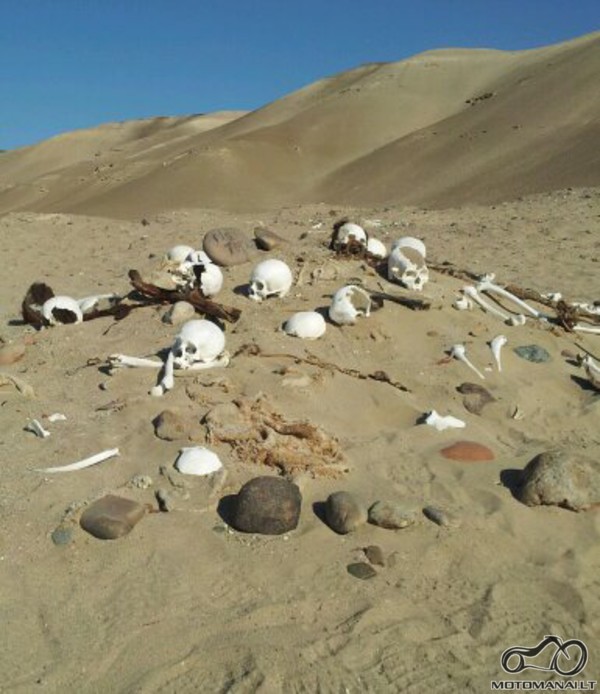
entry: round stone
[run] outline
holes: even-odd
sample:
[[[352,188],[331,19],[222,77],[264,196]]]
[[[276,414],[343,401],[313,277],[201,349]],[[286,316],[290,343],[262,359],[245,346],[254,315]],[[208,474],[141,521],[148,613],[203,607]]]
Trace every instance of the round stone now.
[[[132,500],[109,494],[93,503],[85,509],[80,518],[80,524],[83,529],[98,539],[116,539],[129,533],[138,522],[142,519],[146,512],[146,507]]]
[[[340,491],[331,494],[328,498],[325,505],[325,516],[327,524],[336,532],[340,534],[346,534],[354,530],[367,521],[367,509],[351,494],[344,491]]]
[[[203,249],[213,262],[221,266],[234,266],[248,262],[251,258],[252,252],[252,248],[249,240],[243,232],[235,228],[217,228],[206,233],[203,240]]]
[[[265,227],[256,227],[254,230],[255,241],[258,248],[268,251],[276,248],[282,244],[287,243],[286,240],[273,231]]]
[[[369,545],[363,550],[368,561],[373,565],[385,566],[385,559],[383,551],[380,546],[376,545]]]
[[[267,476],[255,478],[244,484],[238,493],[232,523],[233,527],[242,532],[275,535],[283,534],[296,528],[299,520],[302,498],[299,488],[293,483],[283,478]]]
[[[513,351],[522,358],[534,363],[543,363],[550,360],[550,355],[547,350],[537,345],[534,344],[530,345],[516,347]]]
[[[188,302],[184,301],[178,301],[171,306],[162,318],[163,322],[172,325],[179,325],[194,318],[196,314],[194,306]]]
[[[413,524],[417,516],[417,508],[402,502],[376,501],[370,508],[368,514],[368,519],[370,523],[386,529],[401,529]]]
[[[474,441],[459,441],[440,450],[442,456],[448,459],[465,462],[477,462],[490,461],[495,459],[494,453],[487,447]]]

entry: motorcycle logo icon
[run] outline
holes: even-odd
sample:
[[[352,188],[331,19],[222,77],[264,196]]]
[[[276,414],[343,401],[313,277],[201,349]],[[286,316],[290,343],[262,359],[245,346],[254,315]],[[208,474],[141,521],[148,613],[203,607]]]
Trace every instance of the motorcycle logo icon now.
[[[575,639],[563,640],[559,637],[547,634],[540,643],[533,647],[512,647],[505,650],[501,657],[501,665],[505,672],[515,674],[527,669],[532,669],[557,673],[562,676],[571,677],[576,675],[584,669],[588,659],[588,651],[586,646],[582,641]],[[526,663],[526,658],[534,658],[553,645],[555,649],[549,665],[545,666]]]

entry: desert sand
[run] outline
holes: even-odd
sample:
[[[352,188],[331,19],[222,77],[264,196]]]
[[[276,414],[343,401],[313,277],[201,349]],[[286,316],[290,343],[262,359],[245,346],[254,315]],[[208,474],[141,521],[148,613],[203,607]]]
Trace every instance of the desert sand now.
[[[534,646],[546,633],[584,640],[591,652],[584,679],[598,679],[600,511],[524,506],[506,482],[540,452],[558,446],[598,458],[600,399],[566,352],[600,356],[600,336],[575,334],[531,320],[514,328],[479,310],[458,311],[451,307],[465,281],[434,270],[421,295],[410,294],[361,259],[336,257],[327,245],[334,221],[347,216],[388,245],[407,234],[424,240],[430,265],[447,262],[474,273],[496,272],[496,280],[584,301],[600,300],[600,96],[595,86],[600,65],[600,38],[597,33],[562,45],[524,52],[438,50],[396,64],[370,65],[328,78],[250,114],[231,113],[117,124],[66,135],[0,156],[0,233],[3,263],[0,311],[0,334],[5,344],[26,344],[24,358],[0,369],[21,378],[36,391],[30,399],[9,385],[1,386],[0,601],[5,637],[0,662],[1,692],[482,692],[504,676],[499,657],[510,645]],[[176,378],[174,389],[160,399],[149,395],[157,374],[140,368],[106,374],[108,354],[153,356],[170,345],[177,328],[161,321],[168,306],[142,307],[117,323],[110,317],[35,332],[20,319],[20,302],[32,281],[45,281],[59,294],[129,293],[128,269],[150,278],[167,249],[180,242],[199,248],[207,230],[235,226],[250,238],[260,224],[286,239],[277,249],[254,256],[283,258],[295,272],[291,294],[256,304],[245,293],[253,262],[224,269],[225,287],[216,299],[241,310],[241,320],[225,327],[228,350],[234,355],[228,368]],[[312,421],[340,442],[350,470],[336,477],[322,470],[298,478],[304,500],[298,529],[277,537],[233,531],[216,503],[203,503],[200,482],[171,470],[179,449],[191,442],[159,440],[151,422],[166,408],[190,419],[201,437],[201,420],[216,404],[260,396],[287,419]],[[311,343],[285,335],[280,326],[295,311],[325,308],[336,289],[354,280],[374,289],[428,300],[432,308],[416,312],[390,301],[352,327],[328,324],[325,336]],[[169,489],[174,510],[147,514],[125,538],[98,541],[75,524],[70,543],[56,546],[51,537],[68,512],[110,492],[156,507],[155,490]],[[337,535],[321,519],[318,505],[338,489],[350,491],[367,506],[380,499],[435,506],[445,512],[450,524],[440,527],[421,514],[408,528],[390,531],[367,523],[348,535]],[[495,398],[478,416],[466,410],[456,386],[478,378],[446,353],[454,343],[464,343]],[[238,459],[226,443],[215,446],[229,474],[218,497],[235,494],[244,481],[278,470]],[[494,451],[494,461],[467,463],[444,459],[439,449],[461,439],[477,441]],[[386,562],[370,580],[359,580],[346,571],[369,544],[381,547]],[[115,446],[122,455],[82,471],[50,475],[36,469],[66,464]],[[362,374],[384,371],[406,390],[293,359],[307,355]],[[464,419],[466,429],[439,431],[417,422],[432,409]],[[551,361],[536,365],[516,356],[512,348],[530,343],[546,348]],[[508,337],[499,374],[487,343],[502,332]],[[23,429],[35,417],[52,433],[44,440]],[[273,357],[235,353],[251,341]],[[145,490],[130,484],[140,474],[153,480]],[[50,424],[44,417],[57,411],[68,419]]]

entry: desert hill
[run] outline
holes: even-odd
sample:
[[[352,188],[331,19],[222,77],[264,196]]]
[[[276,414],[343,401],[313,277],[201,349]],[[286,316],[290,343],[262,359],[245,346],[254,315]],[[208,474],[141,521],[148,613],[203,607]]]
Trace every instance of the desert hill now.
[[[491,203],[525,194],[570,187],[600,184],[600,32],[561,44],[528,51],[509,52],[467,49],[433,50],[396,63],[369,64],[319,81],[248,114],[227,112],[187,118],[164,118],[109,125],[62,135],[33,146],[5,153],[0,161],[0,212],[23,209],[47,212],[64,212],[128,218],[183,207],[253,210],[292,204],[325,202],[333,204],[416,204],[438,208],[470,203]]]

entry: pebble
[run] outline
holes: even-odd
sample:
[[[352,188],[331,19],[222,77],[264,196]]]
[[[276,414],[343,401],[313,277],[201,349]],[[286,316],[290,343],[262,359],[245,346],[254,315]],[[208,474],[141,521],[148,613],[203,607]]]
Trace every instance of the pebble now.
[[[542,505],[555,505],[577,511],[584,510],[600,503],[600,459],[586,457],[578,453],[572,453],[562,449],[556,449],[541,453],[532,459],[522,471],[521,482],[515,493],[518,499],[529,506]]]
[[[457,387],[458,392],[464,395],[463,402],[465,409],[473,414],[480,415],[484,407],[488,404],[496,400],[486,388],[478,384],[466,382]]]
[[[417,515],[417,509],[413,506],[403,502],[383,501],[377,501],[369,508],[368,519],[371,524],[388,529],[399,529],[407,527],[415,522]]]
[[[162,440],[171,441],[186,441],[194,439],[194,424],[191,419],[184,416],[179,411],[167,409],[161,412],[153,421],[155,435]],[[197,434],[201,434],[199,424]]]
[[[465,462],[475,462],[490,461],[495,459],[494,453],[487,447],[474,441],[459,441],[440,450],[442,456],[449,459]]]
[[[249,240],[243,232],[235,228],[218,228],[207,232],[203,240],[203,249],[211,259],[215,263],[222,266],[233,266],[245,263],[251,260],[252,256],[252,249]]]
[[[348,573],[354,577],[363,580],[367,580],[374,577],[378,574],[373,567],[369,564],[365,562],[357,562],[348,565],[347,568]]]
[[[356,499],[350,492],[339,491],[331,494],[327,499],[325,506],[325,515],[326,521],[330,528],[340,534],[347,534],[366,522],[368,516],[367,511],[363,504]]]
[[[186,301],[178,301],[173,304],[165,313],[162,318],[162,321],[167,324],[174,325],[179,325],[195,317],[195,309],[193,305]]]
[[[98,539],[117,539],[129,533],[138,522],[142,519],[146,512],[146,507],[132,500],[112,495],[107,495],[88,506],[81,515],[80,524],[83,529]]]
[[[440,526],[448,526],[450,522],[449,518],[445,512],[438,508],[433,506],[427,506],[422,509],[424,516],[436,524]]]
[[[268,476],[262,476],[253,479],[242,486],[237,496],[232,524],[236,529],[243,532],[276,535],[285,533],[296,528],[300,517],[302,498],[299,488],[291,482],[283,478]]]
[[[146,475],[136,475],[128,482],[129,486],[139,489],[147,489],[153,485],[153,481],[151,477]]]
[[[170,512],[176,509],[175,508],[172,496],[169,491],[162,488],[156,490],[155,495],[160,512]]]
[[[256,227],[254,230],[255,243],[259,249],[268,251],[272,250],[283,244],[287,243],[286,239],[283,238],[273,231],[265,227]]]
[[[51,538],[54,544],[58,546],[63,546],[69,544],[73,541],[73,526],[70,522],[69,524],[62,523],[51,533]]]
[[[547,350],[537,345],[533,344],[531,345],[515,347],[513,350],[518,356],[533,363],[543,363],[549,361],[551,357]]]
[[[26,346],[21,343],[14,343],[0,347],[0,365],[4,366],[12,364],[18,361],[24,357],[26,350]]]
[[[383,551],[380,546],[374,545],[369,545],[363,550],[368,561],[372,564],[381,566],[385,566],[385,559]]]

